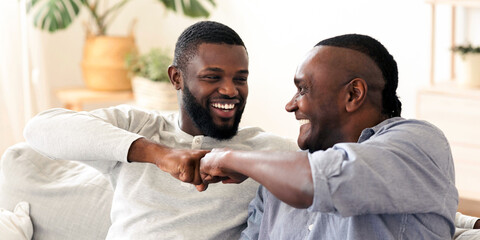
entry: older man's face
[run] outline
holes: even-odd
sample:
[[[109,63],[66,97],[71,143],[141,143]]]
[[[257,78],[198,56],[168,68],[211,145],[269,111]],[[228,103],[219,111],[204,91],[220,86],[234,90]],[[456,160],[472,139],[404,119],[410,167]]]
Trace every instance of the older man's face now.
[[[349,82],[348,75],[341,66],[341,62],[337,61],[337,54],[342,54],[338,51],[333,51],[340,48],[323,46],[313,48],[307,55],[303,62],[299,65],[295,74],[294,81],[297,91],[291,101],[287,103],[286,108],[287,112],[294,112],[296,118],[301,124],[297,142],[301,149],[307,149],[312,152],[319,150],[324,150],[332,146],[343,138],[342,127],[342,118],[344,95],[340,94],[345,84]]]

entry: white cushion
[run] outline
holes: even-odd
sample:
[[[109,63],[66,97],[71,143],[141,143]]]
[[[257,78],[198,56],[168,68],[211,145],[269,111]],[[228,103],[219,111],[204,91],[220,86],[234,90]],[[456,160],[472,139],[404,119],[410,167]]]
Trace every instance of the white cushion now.
[[[36,152],[25,143],[19,143],[6,150],[0,162],[0,208],[13,209],[17,202],[25,201],[30,203],[30,215],[34,230],[33,239],[39,240],[46,239],[105,239],[110,224],[110,212],[113,193],[112,187],[106,178],[93,168],[76,162],[61,160],[52,160]]]
[[[21,202],[16,205],[14,212],[9,211],[5,209],[0,209],[0,235],[2,239],[17,240],[31,240],[33,233],[33,228],[32,223],[29,216],[29,206],[27,202]]]

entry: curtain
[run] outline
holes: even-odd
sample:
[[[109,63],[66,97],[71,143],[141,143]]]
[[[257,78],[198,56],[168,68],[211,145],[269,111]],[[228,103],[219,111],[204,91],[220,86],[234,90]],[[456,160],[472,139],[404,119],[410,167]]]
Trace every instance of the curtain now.
[[[0,154],[2,154],[6,148],[16,143],[23,141],[23,129],[28,120],[40,111],[49,108],[49,92],[42,69],[42,64],[41,39],[39,31],[33,29],[33,25],[27,16],[25,10],[25,4],[24,0],[1,0],[0,3]]]

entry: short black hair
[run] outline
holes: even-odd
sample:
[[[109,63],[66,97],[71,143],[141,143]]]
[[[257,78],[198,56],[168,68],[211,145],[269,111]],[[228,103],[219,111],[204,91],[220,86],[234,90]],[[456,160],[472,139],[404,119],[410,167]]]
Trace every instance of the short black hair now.
[[[396,90],[398,86],[398,70],[396,62],[393,57],[383,45],[377,40],[369,36],[357,34],[346,34],[326,39],[319,42],[314,46],[329,46],[340,47],[355,50],[367,55],[374,61],[381,71],[385,82],[384,88],[382,92],[382,113],[388,115],[388,117],[396,117],[401,115],[401,109],[402,105],[396,93]]]
[[[203,43],[225,44],[242,46],[246,49],[245,44],[237,33],[229,27],[220,23],[212,21],[201,21],[192,25],[183,31],[179,37],[176,44],[174,54],[173,65],[177,67],[180,71],[184,71],[189,62],[196,54],[199,45]]]

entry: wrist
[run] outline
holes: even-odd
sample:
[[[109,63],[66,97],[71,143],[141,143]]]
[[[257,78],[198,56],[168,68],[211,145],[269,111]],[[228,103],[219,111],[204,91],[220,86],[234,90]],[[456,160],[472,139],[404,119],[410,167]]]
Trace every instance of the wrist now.
[[[144,162],[156,164],[156,160],[160,155],[160,158],[167,153],[168,148],[159,144],[155,143],[144,138],[139,138],[132,143],[129,150],[127,158],[128,162]]]
[[[149,141],[144,138],[140,138],[136,140],[130,145],[130,146],[127,157],[127,161],[130,162],[138,162],[142,159],[144,159],[144,150],[148,142]]]
[[[218,167],[223,171],[240,171],[239,166],[243,165],[242,164],[239,159],[238,157],[239,153],[241,156],[241,153],[237,151],[228,150],[222,155],[224,155],[221,159],[223,160],[218,163]]]

